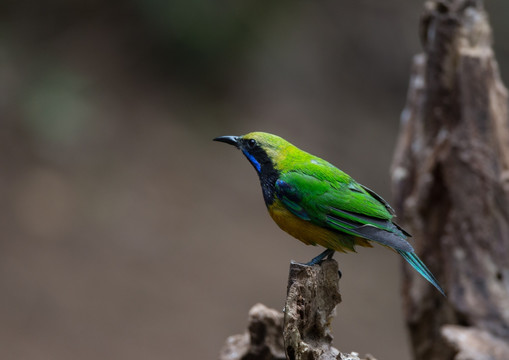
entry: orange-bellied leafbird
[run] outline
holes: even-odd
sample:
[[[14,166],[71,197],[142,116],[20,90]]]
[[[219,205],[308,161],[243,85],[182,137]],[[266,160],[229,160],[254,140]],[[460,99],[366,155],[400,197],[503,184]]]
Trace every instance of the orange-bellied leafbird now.
[[[271,216],[280,228],[307,245],[322,245],[327,249],[307,264],[313,265],[333,255],[334,251],[346,252],[355,251],[354,246],[372,247],[371,242],[378,243],[395,250],[420,274],[443,294],[444,292],[431,272],[415,253],[413,248],[406,240],[410,235],[393,221],[394,211],[384,199],[368,188],[358,183],[348,175],[326,161],[301,150],[280,137],[262,132],[255,132],[242,136],[223,136],[213,139],[232,145],[240,149],[258,173],[266,205]]]

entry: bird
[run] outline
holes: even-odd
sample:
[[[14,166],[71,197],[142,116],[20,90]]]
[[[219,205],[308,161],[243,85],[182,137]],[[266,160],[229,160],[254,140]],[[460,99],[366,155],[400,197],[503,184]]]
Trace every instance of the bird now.
[[[373,243],[380,244],[397,252],[423,277],[428,281],[445,297],[444,291],[432,273],[416,254],[412,246],[407,240],[411,235],[393,221],[395,212],[388,202],[369,188],[356,182],[353,178],[327,161],[303,151],[279,136],[263,132],[253,132],[240,136],[220,136],[213,139],[234,146],[242,152],[252,165],[258,174],[266,206],[271,217],[280,228],[306,245],[321,245],[325,250],[305,265],[314,265],[332,257],[335,252],[355,252],[355,246],[373,247]]]

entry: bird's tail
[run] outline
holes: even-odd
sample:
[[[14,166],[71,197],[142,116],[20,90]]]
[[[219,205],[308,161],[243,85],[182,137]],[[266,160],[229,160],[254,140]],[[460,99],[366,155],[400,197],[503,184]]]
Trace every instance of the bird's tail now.
[[[434,276],[426,266],[414,252],[409,252],[400,250],[396,250],[415,270],[427,280],[437,289],[445,296],[444,290],[443,290]]]

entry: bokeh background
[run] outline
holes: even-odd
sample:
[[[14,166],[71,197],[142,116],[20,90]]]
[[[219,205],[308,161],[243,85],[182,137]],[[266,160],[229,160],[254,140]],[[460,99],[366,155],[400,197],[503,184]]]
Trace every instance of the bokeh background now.
[[[307,261],[321,250],[303,245],[279,230],[266,213],[257,178],[247,161],[233,148],[211,141],[212,137],[261,130],[279,134],[304,149],[325,158],[389,199],[389,169],[407,86],[412,55],[420,51],[417,28],[422,1],[324,1],[90,0],[3,0],[0,5],[0,359],[216,359],[226,337],[244,331],[248,311],[257,301],[282,310],[289,260]],[[335,345],[343,351],[371,352],[380,359],[409,359],[410,352],[401,312],[400,287],[400,258],[380,247],[350,255],[336,254],[344,276],[340,284],[344,298],[334,322]],[[495,45],[504,78],[509,67],[508,22],[509,2],[488,2],[495,33]]]

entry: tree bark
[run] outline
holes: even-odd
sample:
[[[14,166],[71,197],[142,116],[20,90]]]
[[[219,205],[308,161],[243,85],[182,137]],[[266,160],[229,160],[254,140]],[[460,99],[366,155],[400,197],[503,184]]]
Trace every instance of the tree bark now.
[[[220,360],[279,360],[283,359],[298,360],[377,360],[369,354],[364,359],[360,359],[357,353],[343,354],[332,346],[332,334],[331,325],[332,319],[335,315],[335,308],[341,301],[338,284],[339,280],[337,261],[331,259],[324,261],[320,264],[312,266],[291,262],[285,306],[283,314],[259,304],[255,305],[249,312],[248,330],[243,335],[235,335],[228,338],[220,354]]]
[[[338,263],[334,260],[327,260],[316,266],[309,266],[292,262],[290,266],[290,271],[285,308],[285,324],[283,334],[287,359],[292,360],[310,359],[331,360],[338,358],[339,351],[332,347],[331,321],[335,313],[335,308],[341,301],[339,289]]]
[[[426,1],[421,26],[424,53],[415,56],[406,106],[402,114],[400,135],[393,162],[392,179],[396,210],[416,239],[415,250],[446,289],[447,299],[405,267],[404,296],[406,317],[416,359],[472,359],[476,357],[462,357],[468,350],[458,334],[475,338],[494,354],[490,359],[508,359],[507,354],[496,347],[509,340],[509,131],[507,100],[507,92],[501,81],[496,60],[491,47],[491,30],[482,1],[464,0]]]
[[[262,304],[257,304],[249,311],[247,331],[243,334],[228,337],[224,346],[220,354],[220,360],[286,360],[282,335],[283,329],[283,314]]]

